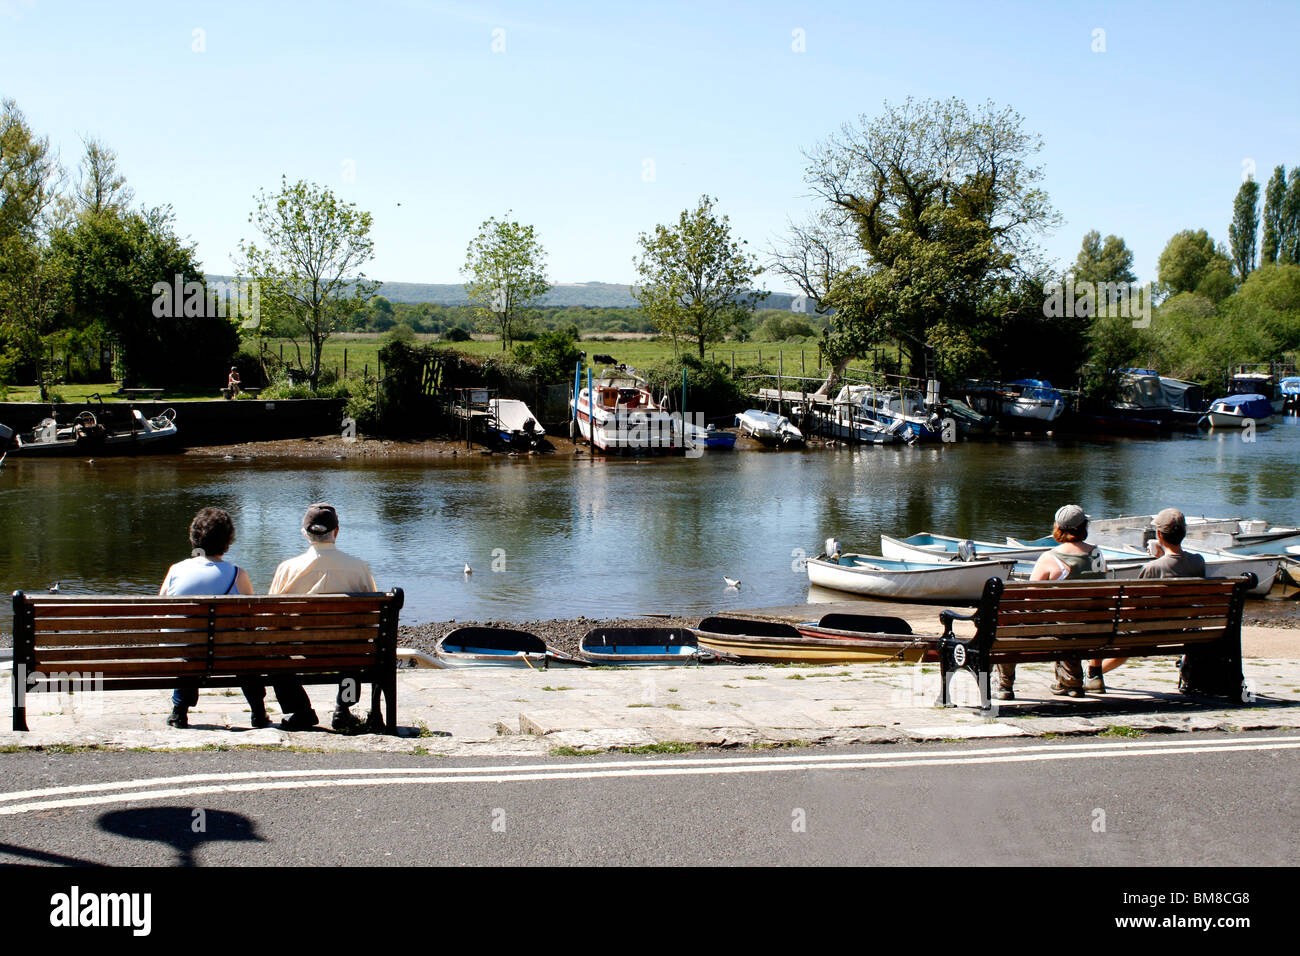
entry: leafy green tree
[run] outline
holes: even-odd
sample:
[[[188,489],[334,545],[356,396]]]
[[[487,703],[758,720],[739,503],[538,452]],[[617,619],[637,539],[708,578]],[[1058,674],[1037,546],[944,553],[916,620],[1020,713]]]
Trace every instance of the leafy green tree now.
[[[100,141],[90,137],[84,141],[85,150],[76,189],[75,202],[79,211],[85,213],[124,212],[130,207],[134,193],[127,185],[116,164],[116,153]]]
[[[656,225],[653,233],[640,234],[641,254],[634,260],[640,281],[633,293],[661,332],[671,335],[675,344],[680,337],[695,343],[703,360],[707,343],[721,340],[730,326],[743,320],[768,293],[752,291],[752,283],[763,271],[756,258],[742,248],[748,243],[732,238],[728,217],[714,214],[714,199],[705,194],[693,210],[683,210],[675,227]]]
[[[534,341],[517,345],[514,351],[516,361],[532,367],[540,380],[551,384],[571,381],[576,363],[581,359],[581,353],[577,346],[579,335],[576,325],[540,333]]]
[[[1258,201],[1259,197],[1259,185],[1250,177],[1241,186],[1234,201],[1233,217],[1229,227],[1229,239],[1232,251],[1233,264],[1239,279],[1243,280],[1254,270],[1257,260],[1257,242],[1259,223]]]
[[[1043,171],[1029,162],[1042,147],[1041,140],[1023,130],[1023,118],[1012,109],[987,103],[973,111],[960,100],[908,101],[874,118],[864,116],[812,153],[806,178],[840,223],[861,245],[866,264],[848,269],[836,279],[826,301],[836,309],[835,328],[827,344],[838,364],[884,338],[896,339],[908,353],[914,371],[922,371],[927,350],[933,351],[941,366],[952,373],[990,362],[990,333],[998,321],[991,304],[1015,284],[1017,276],[1033,272],[1034,236],[1059,221],[1039,183]]]
[[[291,186],[283,176],[280,191],[272,196],[259,190],[256,207],[249,217],[259,237],[256,241],[240,241],[241,270],[261,287],[261,309],[286,320],[308,340],[310,359],[304,370],[313,393],[320,382],[322,348],[331,335],[345,328],[351,316],[362,309],[379,284],[366,278],[362,267],[373,258],[372,215],[351,203],[339,201],[329,189],[301,180]]]
[[[1072,274],[1076,282],[1085,281],[1096,283],[1131,283],[1136,281],[1136,276],[1132,270],[1133,254],[1126,245],[1123,239],[1114,235],[1108,235],[1103,242],[1098,230],[1091,230],[1084,237]]]
[[[1262,221],[1263,231],[1261,250],[1261,265],[1276,263],[1282,240],[1282,208],[1286,193],[1286,181],[1285,166],[1278,165],[1274,170],[1265,190],[1265,194]]]
[[[1195,291],[1210,266],[1218,260],[1228,263],[1230,269],[1231,262],[1215,245],[1205,229],[1180,231],[1169,240],[1158,261],[1158,279],[1170,294]]]
[[[478,233],[468,245],[466,262],[461,271],[469,279],[465,284],[467,297],[476,308],[476,316],[488,328],[499,332],[503,351],[508,349],[527,321],[529,310],[551,288],[546,276],[545,252],[537,239],[534,227],[506,219],[498,220],[494,217],[482,223]]]
[[[1281,206],[1279,233],[1279,263],[1300,264],[1300,167],[1293,167]]]

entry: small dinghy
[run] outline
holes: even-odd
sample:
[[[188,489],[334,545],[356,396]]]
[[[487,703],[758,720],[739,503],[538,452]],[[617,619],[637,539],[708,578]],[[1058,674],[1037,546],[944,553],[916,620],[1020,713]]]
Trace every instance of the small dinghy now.
[[[787,417],[755,409],[750,409],[736,416],[735,423],[742,434],[747,434],[765,444],[774,446],[801,445],[805,442],[801,431],[790,422]]]
[[[928,560],[896,560],[881,556],[847,553],[841,554],[834,550],[806,561],[810,583],[826,588],[875,597],[924,602],[978,601],[988,579],[995,577],[1006,580],[1018,562],[1014,558],[993,560],[951,561],[936,556]]]
[[[938,648],[941,638],[937,636],[914,635],[908,622],[898,617],[858,614],[833,613],[822,616],[818,622],[804,622],[795,626],[805,637],[826,637],[867,641],[872,646],[891,653],[891,658],[911,662],[918,660],[933,662],[938,660]]]
[[[920,661],[925,652],[925,645],[911,647],[896,635],[859,633],[852,637],[806,635],[797,627],[786,623],[718,617],[706,618],[692,631],[701,647],[728,661],[778,663],[850,663],[855,662]]]
[[[710,652],[701,650],[690,630],[683,628],[630,627],[605,627],[591,630],[581,639],[579,651],[582,658],[593,663],[605,665],[678,664],[695,664],[715,660],[716,656]]]
[[[881,553],[883,557],[905,560],[942,560],[963,561],[985,559],[1012,559],[1018,561],[1036,561],[1039,555],[1053,546],[1035,544],[1022,547],[1018,546],[925,533],[917,533],[901,540],[881,534]]]
[[[544,669],[551,666],[583,666],[586,662],[548,647],[542,639],[528,632],[513,629],[476,626],[456,628],[437,642],[435,654],[446,668],[502,667],[513,668]]]

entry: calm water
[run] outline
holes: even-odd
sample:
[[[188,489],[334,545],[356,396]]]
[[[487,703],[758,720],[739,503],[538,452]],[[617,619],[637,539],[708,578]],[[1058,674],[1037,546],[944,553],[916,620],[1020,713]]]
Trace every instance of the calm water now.
[[[369,560],[380,586],[402,586],[408,595],[403,621],[624,615],[641,612],[704,612],[806,601],[807,575],[792,568],[797,548],[814,555],[831,534],[855,550],[877,551],[880,533],[903,535],[924,530],[997,540],[1007,534],[1036,536],[1049,532],[1055,508],[1073,500],[1098,515],[1154,511],[1173,504],[1192,514],[1268,518],[1277,523],[1300,524],[1300,422],[1289,420],[1260,432],[1252,445],[1229,433],[1151,441],[1064,442],[1047,439],[935,446],[709,454],[697,460],[587,462],[492,457],[447,464],[218,462],[169,457],[133,460],[8,461],[0,471],[0,581],[9,589],[43,589],[56,580],[69,592],[154,593],[169,563],[188,556],[187,523],[202,506],[224,506],[235,517],[238,539],[229,556],[265,589],[277,563],[303,549],[298,522],[307,503],[326,499],[340,507],[342,548]],[[723,574],[743,581],[740,592],[725,590]],[[0,630],[9,630],[8,603],[0,612]]]

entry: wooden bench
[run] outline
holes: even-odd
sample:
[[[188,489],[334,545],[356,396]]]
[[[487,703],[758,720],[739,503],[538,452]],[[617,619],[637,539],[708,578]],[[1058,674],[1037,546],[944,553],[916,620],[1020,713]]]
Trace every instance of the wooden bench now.
[[[372,684],[371,723],[379,722],[381,694],[387,705],[382,721],[388,733],[396,733],[396,640],[403,590],[397,588],[385,593],[254,596],[100,597],[14,593],[13,730],[26,732],[26,694],[37,692],[170,688],[182,680],[204,687],[229,687],[294,678],[309,684],[330,684],[351,676]]]
[[[939,615],[944,631],[940,646],[941,684],[939,706],[951,706],[950,683],[953,674],[964,669],[976,677],[983,709],[990,708],[990,677],[994,664],[1187,654],[1197,691],[1242,702],[1243,687],[1240,626],[1246,595],[1255,584],[1255,575],[1246,573],[1239,579],[1074,580],[1055,582],[1010,583],[991,578],[986,584],[977,609],[969,615],[945,610]],[[968,619],[976,624],[976,634],[968,639],[953,634],[953,622]]]

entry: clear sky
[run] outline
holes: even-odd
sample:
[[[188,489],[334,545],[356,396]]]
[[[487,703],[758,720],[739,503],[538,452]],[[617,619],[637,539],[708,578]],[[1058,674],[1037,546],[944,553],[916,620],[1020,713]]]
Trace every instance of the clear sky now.
[[[485,4],[396,0],[338,3],[0,1],[0,96],[14,98],[38,133],[49,136],[68,168],[76,166],[85,134],[113,147],[139,201],[174,206],[179,231],[195,240],[207,271],[229,273],[258,188],[275,189],[282,175],[317,181],[375,214],[376,257],[367,274],[389,281],[458,282],[467,244],[482,219],[507,213],[538,228],[553,281],[631,282],[638,233],[672,220],[704,192],[716,197],[738,235],[760,252],[779,240],[787,219],[811,210],[802,154],[847,122],[909,96],[1011,104],[1044,140],[1045,187],[1065,223],[1042,240],[1048,259],[1071,262],[1087,229],[1121,235],[1134,251],[1140,279],[1153,279],[1159,253],[1174,231],[1202,227],[1223,242],[1245,163],[1254,162],[1262,185],[1276,164],[1300,165],[1300,3],[840,3],[576,2]]]

